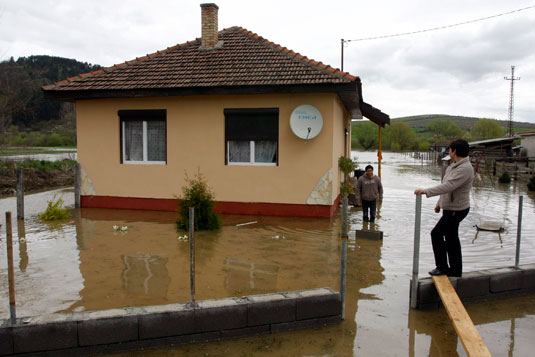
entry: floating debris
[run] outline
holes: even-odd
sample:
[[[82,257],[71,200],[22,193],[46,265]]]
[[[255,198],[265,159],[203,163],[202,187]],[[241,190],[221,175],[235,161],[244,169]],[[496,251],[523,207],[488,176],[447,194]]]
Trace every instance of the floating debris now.
[[[177,240],[186,241],[189,239],[187,234],[183,235],[185,236],[179,236],[178,235]]]
[[[128,226],[122,226],[114,225],[112,226],[115,232],[126,233],[128,230]]]
[[[283,235],[273,235],[272,238],[273,239],[277,240],[280,239],[285,239],[287,238]]]
[[[242,226],[249,225],[257,223],[257,221],[252,221],[250,222],[243,223],[237,224],[236,225],[237,227]]]

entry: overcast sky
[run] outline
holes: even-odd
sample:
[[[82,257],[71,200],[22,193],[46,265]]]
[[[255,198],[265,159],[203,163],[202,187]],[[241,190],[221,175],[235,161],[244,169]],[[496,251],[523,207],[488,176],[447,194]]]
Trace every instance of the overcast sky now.
[[[271,41],[337,68],[341,66],[341,39],[351,40],[416,31],[451,25],[505,13],[528,7],[532,8],[474,23],[411,35],[372,40],[348,42],[344,49],[344,70],[362,78],[364,100],[393,117],[424,114],[443,114],[508,119],[510,84],[504,77],[510,77],[512,64],[516,66],[515,77],[522,78],[515,82],[515,121],[535,122],[535,0],[377,0],[373,1],[353,0],[308,1],[294,0],[245,1],[239,0],[214,0],[219,7],[219,29],[239,25]],[[122,62],[200,37],[200,3],[209,1],[163,0],[0,0],[0,60],[33,55],[53,55],[106,66]]]

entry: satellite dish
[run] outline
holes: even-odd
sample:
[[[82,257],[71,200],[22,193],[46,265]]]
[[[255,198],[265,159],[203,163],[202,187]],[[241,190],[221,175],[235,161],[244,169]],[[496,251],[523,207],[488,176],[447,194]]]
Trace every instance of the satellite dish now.
[[[290,126],[293,133],[298,137],[306,140],[311,139],[317,136],[321,132],[323,124],[323,119],[321,114],[319,110],[315,107],[311,105],[300,105],[293,110],[290,117]]]

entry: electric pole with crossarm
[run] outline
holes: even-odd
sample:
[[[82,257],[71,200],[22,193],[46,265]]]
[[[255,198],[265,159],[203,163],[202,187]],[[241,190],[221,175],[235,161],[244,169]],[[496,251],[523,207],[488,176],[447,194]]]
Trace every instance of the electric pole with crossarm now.
[[[511,66],[511,77],[504,77],[505,80],[507,80],[511,81],[510,90],[510,100],[508,113],[509,117],[509,122],[508,133],[509,137],[513,137],[513,124],[514,102],[514,81],[516,80],[520,80],[520,77],[515,78],[514,75],[515,65]]]

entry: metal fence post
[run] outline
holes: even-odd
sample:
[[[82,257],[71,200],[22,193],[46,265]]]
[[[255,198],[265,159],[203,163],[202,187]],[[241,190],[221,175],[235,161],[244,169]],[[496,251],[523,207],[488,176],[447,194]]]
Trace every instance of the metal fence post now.
[[[190,253],[190,292],[191,302],[194,307],[195,305],[195,254],[194,249],[195,251],[194,238],[194,207],[189,207],[189,231]]]
[[[522,218],[523,202],[523,195],[520,195],[519,198],[518,218],[517,229],[516,251],[515,263],[515,267],[517,267],[518,269],[520,256],[521,235]]]
[[[416,197],[415,222],[414,235],[413,262],[413,269],[412,278],[411,293],[410,302],[411,308],[416,308],[417,306],[418,275],[419,271],[419,261],[420,239],[421,215],[421,211],[422,195],[419,193]]]
[[[22,167],[18,167],[17,170],[17,219],[19,220],[23,220],[24,218],[24,170]]]
[[[12,232],[12,222],[11,212],[5,212],[6,222],[7,248],[8,270],[9,298],[10,316],[10,321],[13,326],[16,322],[16,312],[15,297],[14,280],[13,257]]]
[[[340,279],[340,287],[341,303],[342,307],[341,316],[343,320],[345,317],[345,299],[346,291],[347,251],[348,229],[348,197],[344,196],[342,200],[342,214],[341,243],[341,256]]]

